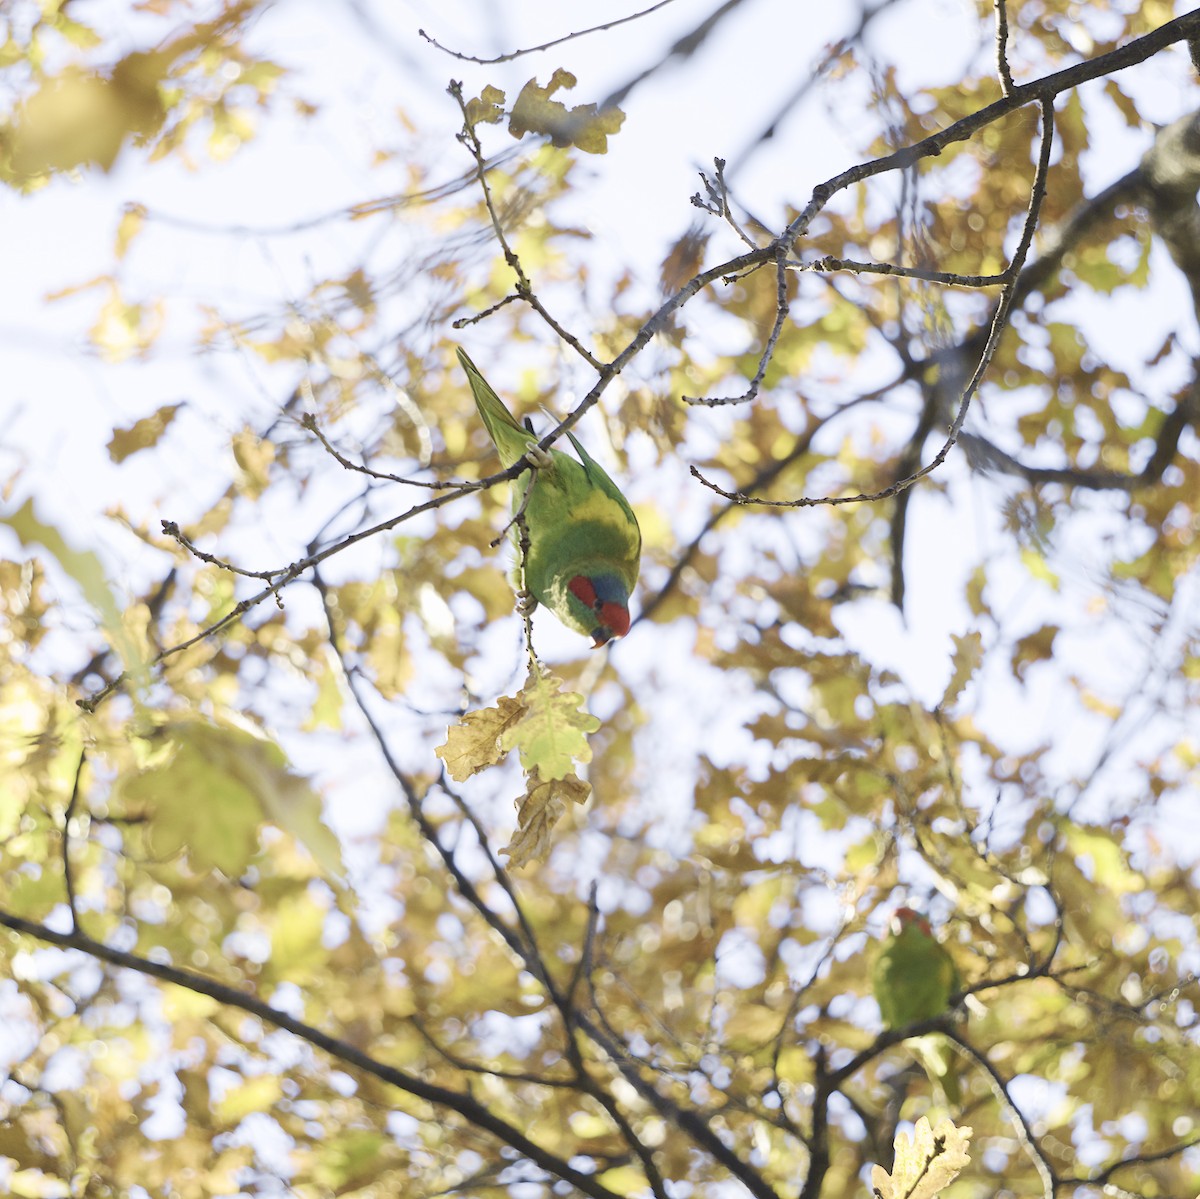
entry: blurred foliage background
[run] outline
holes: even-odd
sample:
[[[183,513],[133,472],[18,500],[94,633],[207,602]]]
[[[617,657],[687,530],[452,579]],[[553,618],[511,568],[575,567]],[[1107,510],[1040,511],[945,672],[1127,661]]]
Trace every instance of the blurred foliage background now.
[[[303,1194],[689,1196],[1194,1195],[1200,1183],[1197,1016],[1200,453],[1196,367],[1200,137],[1193,115],[1199,18],[1167,3],[893,0],[806,16],[778,0],[595,9],[596,31],[550,7],[523,19],[488,4],[399,14],[382,5],[13,0],[2,12],[0,160],[7,228],[38,231],[22,253],[62,341],[7,318],[0,642],[0,1185],[18,1196]],[[645,539],[638,617],[627,638],[600,652],[538,613],[533,643],[557,681],[587,709],[572,743],[587,802],[567,804],[540,862],[508,867],[521,767],[487,751],[452,779],[435,752],[462,717],[522,692],[527,655],[498,536],[510,504],[455,355],[460,343],[540,435],[582,406],[581,436],[631,498]],[[882,1031],[870,974],[890,914],[903,903],[928,914],[967,991],[935,1025],[959,1041],[962,1105],[946,1106],[896,1032]],[[105,213],[104,270],[86,271],[63,213],[80,201]]]

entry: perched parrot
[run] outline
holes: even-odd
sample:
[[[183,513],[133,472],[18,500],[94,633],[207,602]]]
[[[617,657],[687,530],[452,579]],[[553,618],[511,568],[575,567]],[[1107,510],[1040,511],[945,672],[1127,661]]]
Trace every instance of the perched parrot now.
[[[520,425],[461,348],[456,352],[469,380],[478,410],[506,468],[528,453],[536,469],[524,516],[529,533],[529,548],[525,565],[525,584],[536,600],[550,610],[570,629],[590,637],[597,647],[625,634],[630,628],[628,601],[638,576],[641,545],[640,529],[628,502],[600,465],[593,460],[572,433],[567,434],[581,461],[559,450],[541,451],[537,437]],[[528,470],[514,481],[514,509],[518,508],[530,482]]]
[[[900,1029],[914,1022],[938,1016],[948,1010],[950,997],[961,989],[961,978],[948,950],[935,939],[927,919],[911,908],[901,907],[893,914],[890,933],[876,960],[873,975],[873,988],[885,1027],[890,1030]],[[932,1083],[941,1089],[948,1103],[958,1105],[961,1101],[955,1050],[946,1037],[935,1034],[912,1038],[906,1043],[920,1060]]]

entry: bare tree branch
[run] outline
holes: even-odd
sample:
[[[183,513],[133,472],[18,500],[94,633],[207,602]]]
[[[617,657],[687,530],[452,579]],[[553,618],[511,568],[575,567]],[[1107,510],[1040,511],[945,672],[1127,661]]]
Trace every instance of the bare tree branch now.
[[[547,42],[489,58],[479,57],[459,52],[444,46],[423,29],[418,29],[418,36],[445,53],[457,59],[484,65],[491,65],[511,61],[526,55],[547,50],[570,41],[578,39],[595,32],[606,31],[647,16],[673,2],[673,0],[661,0],[647,8],[620,18],[573,32]]]
[[[469,1095],[444,1088],[375,1059],[352,1044],[320,1030],[248,994],[190,970],[143,958],[98,942],[77,930],[63,933],[0,909],[0,924],[19,934],[67,949],[74,949],[113,966],[131,970],[209,997],[226,1006],[241,1010],[296,1036],[348,1066],[442,1109],[449,1110],[521,1153],[549,1175],[562,1179],[593,1199],[619,1199],[616,1193],[526,1137],[518,1128],[504,1120]]]

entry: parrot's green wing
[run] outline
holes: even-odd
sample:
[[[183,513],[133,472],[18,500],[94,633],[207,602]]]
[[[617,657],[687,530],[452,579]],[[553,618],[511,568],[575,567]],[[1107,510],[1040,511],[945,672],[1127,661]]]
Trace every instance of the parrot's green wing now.
[[[629,631],[628,599],[637,581],[642,537],[633,511],[614,482],[571,433],[567,433],[580,461],[561,451],[550,450],[549,464],[538,468],[531,484],[529,472],[522,472],[514,484],[514,509],[525,501],[524,516],[530,539],[525,564],[525,584],[531,593],[571,629],[591,637],[598,646]],[[512,466],[538,444],[538,439],[515,419],[462,349],[456,352],[467,375],[478,409],[505,467]]]
[[[959,973],[948,951],[931,935],[923,919],[902,920],[902,927],[885,942],[875,962],[873,988],[885,1027],[895,1030],[940,1015],[948,1010],[951,996],[962,989]],[[930,1034],[910,1039],[907,1043],[920,1059],[931,1079],[944,1093],[948,1102],[958,1104],[961,1100],[957,1069],[957,1054],[945,1036]]]
[[[537,445],[538,439],[519,423],[463,350],[458,347],[457,356],[467,376],[477,408],[498,451],[503,467],[508,468],[524,456],[530,447]]]
[[[625,497],[604,469],[589,454],[573,433],[568,431],[567,435],[579,457],[590,484],[600,489],[622,509],[627,521],[636,528],[636,519]],[[638,545],[640,551],[640,531],[638,532]]]

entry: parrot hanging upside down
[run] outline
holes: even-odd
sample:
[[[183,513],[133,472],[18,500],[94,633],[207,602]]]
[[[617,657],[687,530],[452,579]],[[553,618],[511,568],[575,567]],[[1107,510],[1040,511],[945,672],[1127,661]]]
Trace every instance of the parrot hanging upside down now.
[[[638,576],[641,545],[641,532],[630,506],[603,468],[593,460],[571,433],[567,434],[581,461],[559,450],[542,451],[536,436],[520,425],[461,348],[456,353],[467,375],[480,414],[506,469],[526,455],[536,471],[533,481],[526,470],[514,482],[514,510],[530,489],[524,515],[530,542],[524,567],[525,585],[537,601],[554,613],[568,628],[591,638],[597,647],[625,634],[630,628],[628,601]]]
[[[890,935],[876,959],[873,976],[873,988],[885,1027],[893,1030],[940,1015],[949,1009],[951,996],[962,989],[959,973],[948,951],[935,939],[927,918],[910,908],[901,906],[892,916]],[[910,1039],[907,1044],[919,1058],[931,1081],[942,1090],[949,1104],[961,1104],[961,1093],[956,1066],[957,1055],[951,1043],[943,1036],[932,1034]]]

